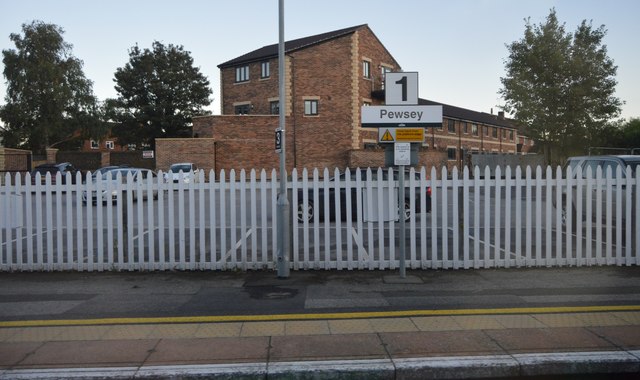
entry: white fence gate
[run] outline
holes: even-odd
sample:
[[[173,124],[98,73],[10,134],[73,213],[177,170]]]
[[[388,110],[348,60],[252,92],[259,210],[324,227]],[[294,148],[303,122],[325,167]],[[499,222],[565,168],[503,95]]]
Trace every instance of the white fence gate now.
[[[405,244],[407,266],[411,268],[471,268],[604,265],[638,265],[640,249],[640,191],[640,176],[632,172],[564,172],[559,168],[507,169],[500,168],[459,172],[412,170],[406,182],[406,201],[397,202],[398,183],[391,170],[339,172],[293,171],[287,185],[291,207],[291,247],[290,264],[292,269],[393,269],[398,267],[400,244]],[[165,183],[159,178],[139,186],[130,176],[121,182],[101,181],[84,183],[78,174],[74,185],[69,177],[64,185],[59,177],[40,185],[39,173],[33,184],[29,174],[12,182],[8,176],[0,189],[0,271],[215,270],[273,268],[275,264],[277,172],[222,172],[216,177],[212,171],[207,182],[202,171],[195,183]],[[105,202],[83,202],[83,194],[110,193]],[[407,217],[406,242],[399,242],[398,217]]]

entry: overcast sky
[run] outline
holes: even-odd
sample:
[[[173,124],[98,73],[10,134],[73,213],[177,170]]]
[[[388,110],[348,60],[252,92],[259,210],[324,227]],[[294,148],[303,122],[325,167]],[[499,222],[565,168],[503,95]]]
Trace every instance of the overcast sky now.
[[[522,38],[526,17],[536,24],[544,21],[551,8],[555,8],[559,19],[571,33],[582,20],[592,20],[595,28],[604,24],[608,31],[604,41],[610,56],[618,67],[618,85],[616,95],[626,102],[622,114],[623,118],[640,117],[640,52],[638,40],[640,36],[640,0],[452,0],[442,1],[398,0],[394,1],[362,0],[285,0],[285,39],[289,40],[366,23],[405,70],[419,72],[420,97],[477,111],[490,112],[502,103],[497,93],[500,87],[500,77],[504,75],[504,61],[507,56],[506,44]],[[115,70],[128,62],[128,50],[137,43],[141,48],[150,48],[153,41],[184,46],[194,59],[195,64],[210,81],[213,94],[212,111],[218,115],[220,107],[219,72],[217,65],[255,49],[278,42],[278,0],[184,0],[180,1],[152,0],[117,0],[101,1],[79,0],[0,0],[0,49],[16,49],[9,39],[10,33],[22,33],[22,24],[37,20],[58,25],[65,30],[64,40],[73,45],[73,55],[84,61],[84,73],[94,84],[94,92],[100,100],[117,97],[113,80]],[[0,85],[0,104],[4,103],[6,89],[4,76]]]

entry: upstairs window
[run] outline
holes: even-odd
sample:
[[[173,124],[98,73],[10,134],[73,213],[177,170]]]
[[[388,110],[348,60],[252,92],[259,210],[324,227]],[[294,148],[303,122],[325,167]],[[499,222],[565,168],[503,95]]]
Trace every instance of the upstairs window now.
[[[448,123],[448,132],[451,133],[456,133],[455,122],[454,120],[449,119],[447,125]]]
[[[447,159],[450,161],[456,160],[457,156],[457,149],[454,147],[451,147],[447,148]]]
[[[98,141],[92,140],[90,140],[91,148],[92,149],[99,149],[99,145]]]
[[[387,72],[391,72],[393,70],[390,68],[385,66],[381,66],[381,89],[384,90],[385,88],[385,82],[386,74]]]
[[[318,115],[318,100],[305,100],[304,103],[304,114],[307,116],[311,116]]]
[[[261,79],[269,78],[270,76],[270,63],[267,61],[261,63]]]
[[[114,142],[112,141],[106,141],[105,145],[107,149],[113,150],[114,148]]]
[[[371,77],[370,67],[371,63],[368,61],[363,61],[363,77],[367,79],[370,79]]]
[[[472,133],[474,136],[478,136],[479,132],[478,134],[478,125],[476,124],[472,124],[471,129]]]
[[[493,138],[497,138],[498,136],[498,131],[497,127],[493,127],[492,130],[492,136]]]
[[[236,67],[236,76],[235,81],[236,83],[241,82],[245,82],[249,80],[249,66],[244,66],[240,67]]]

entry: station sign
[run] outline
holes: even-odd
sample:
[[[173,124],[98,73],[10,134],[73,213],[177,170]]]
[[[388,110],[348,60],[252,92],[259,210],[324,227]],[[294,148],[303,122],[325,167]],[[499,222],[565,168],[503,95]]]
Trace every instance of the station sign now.
[[[385,74],[385,103],[389,105],[418,105],[418,72],[389,72]]]
[[[425,134],[424,132],[424,128],[398,128],[384,127],[378,129],[378,143],[413,143],[423,143]]]
[[[395,106],[386,105],[382,106],[361,106],[361,121],[363,127],[390,127],[394,126],[401,127],[419,127],[440,126],[442,123],[442,106],[413,105],[403,106]]]

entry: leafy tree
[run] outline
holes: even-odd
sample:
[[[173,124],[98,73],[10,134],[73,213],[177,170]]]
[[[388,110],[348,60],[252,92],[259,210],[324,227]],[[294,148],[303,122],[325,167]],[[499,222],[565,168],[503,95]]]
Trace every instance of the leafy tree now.
[[[155,138],[168,137],[190,137],[192,132],[192,117],[210,113],[202,108],[209,105],[211,92],[207,78],[193,64],[193,60],[188,52],[181,46],[165,45],[156,41],[150,49],[142,50],[136,45],[129,52],[130,60],[124,67],[118,68],[115,74],[116,89],[120,97],[108,101],[109,116],[117,123],[111,132],[117,137],[120,144],[137,144],[144,143],[153,146]]]
[[[640,118],[632,118],[626,122],[622,125],[621,130],[622,137],[621,146],[629,148],[636,148],[640,149]]]
[[[607,55],[607,48],[602,43],[607,31],[603,25],[595,29],[584,20],[573,34],[567,33],[564,25],[559,23],[553,8],[544,23],[533,26],[527,18],[523,38],[508,45],[509,57],[505,61],[506,76],[501,78],[502,87],[499,92],[505,101],[504,110],[512,114],[517,121],[528,128],[528,132],[545,151],[547,160],[553,160],[552,155],[583,148],[595,142],[611,120],[619,116],[622,103],[614,94],[617,82],[615,78],[617,67]]]
[[[4,75],[7,83],[6,104],[0,107],[0,117],[4,123],[4,128],[1,132],[6,146],[30,149],[38,153],[43,153],[47,147],[69,145],[70,141],[102,135],[105,126],[100,120],[100,110],[92,89],[92,82],[86,78],[82,70],[83,62],[72,55],[72,45],[63,40],[64,30],[58,26],[34,20],[31,24],[22,24],[23,35],[11,33],[10,40],[16,44],[16,49],[3,50]]]

